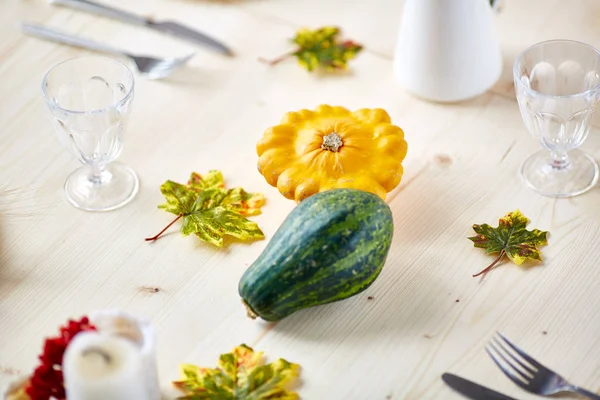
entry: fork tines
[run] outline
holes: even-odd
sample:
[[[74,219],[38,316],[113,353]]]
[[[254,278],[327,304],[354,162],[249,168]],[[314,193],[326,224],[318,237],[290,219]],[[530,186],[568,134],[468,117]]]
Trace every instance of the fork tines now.
[[[488,344],[485,349],[492,359],[498,366],[513,382],[522,387],[528,386],[536,376],[536,373],[541,369],[547,369],[527,354],[498,331]]]

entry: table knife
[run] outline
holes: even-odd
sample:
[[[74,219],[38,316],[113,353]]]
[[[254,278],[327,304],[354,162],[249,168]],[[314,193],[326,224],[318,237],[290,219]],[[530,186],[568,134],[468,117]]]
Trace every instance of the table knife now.
[[[228,47],[203,33],[194,30],[176,22],[170,21],[157,21],[125,11],[107,6],[88,0],[50,0],[51,3],[110,18],[119,20],[126,23],[145,27],[186,39],[209,46],[225,55],[231,56],[233,53]]]
[[[443,373],[442,378],[446,384],[459,393],[473,400],[517,400],[513,398],[465,379],[455,375],[447,373]]]

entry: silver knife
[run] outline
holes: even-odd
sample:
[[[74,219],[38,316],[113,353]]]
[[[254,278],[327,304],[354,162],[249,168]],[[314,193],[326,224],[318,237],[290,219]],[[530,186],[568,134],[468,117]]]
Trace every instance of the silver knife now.
[[[168,33],[198,43],[208,45],[222,53],[229,56],[234,54],[228,47],[214,39],[204,34],[173,21],[157,21],[125,11],[100,4],[87,0],[50,0],[51,3],[115,19],[131,24],[147,27],[162,32]]]
[[[455,375],[447,373],[443,373],[442,378],[446,384],[459,393],[473,400],[517,400],[513,398],[465,379]]]

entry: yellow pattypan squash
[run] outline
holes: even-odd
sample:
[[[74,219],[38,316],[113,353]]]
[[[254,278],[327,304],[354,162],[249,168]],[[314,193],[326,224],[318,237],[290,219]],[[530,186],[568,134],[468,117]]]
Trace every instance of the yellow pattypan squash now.
[[[315,193],[335,188],[352,188],[374,193],[384,199],[387,192],[391,191],[400,183],[403,172],[402,162],[406,155],[407,146],[402,129],[392,124],[389,115],[382,109],[362,109],[352,112],[345,108],[322,105],[313,110],[304,110],[286,113],[280,124],[267,129],[257,145],[259,171],[270,185],[275,186],[285,197],[299,202]]]

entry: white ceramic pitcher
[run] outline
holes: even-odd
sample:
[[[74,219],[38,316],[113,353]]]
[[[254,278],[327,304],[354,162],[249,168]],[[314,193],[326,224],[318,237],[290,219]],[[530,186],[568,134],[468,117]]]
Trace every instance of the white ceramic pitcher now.
[[[502,56],[495,29],[495,12],[489,0],[405,0],[404,11],[399,32],[394,61],[394,72],[397,79],[406,90],[420,97],[434,101],[446,102],[459,101],[479,95],[491,87],[498,79],[502,71]]]

